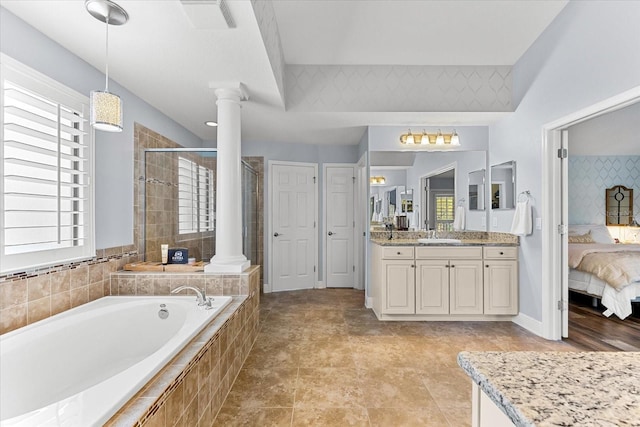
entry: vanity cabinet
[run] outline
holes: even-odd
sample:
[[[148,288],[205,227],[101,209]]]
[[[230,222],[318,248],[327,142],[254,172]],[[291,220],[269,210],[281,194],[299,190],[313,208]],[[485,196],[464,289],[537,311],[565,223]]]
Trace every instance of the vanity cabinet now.
[[[484,314],[509,315],[516,315],[518,312],[518,273],[517,248],[513,247],[483,247],[484,269]]]
[[[518,273],[517,268],[517,247],[449,246],[390,246],[374,245],[373,258],[372,304],[378,318],[385,320],[441,320],[486,319],[492,316],[511,315],[517,314]]]
[[[416,276],[417,290],[416,313],[427,314],[481,314],[483,309],[482,298],[482,247],[416,247],[416,262],[417,272]]]

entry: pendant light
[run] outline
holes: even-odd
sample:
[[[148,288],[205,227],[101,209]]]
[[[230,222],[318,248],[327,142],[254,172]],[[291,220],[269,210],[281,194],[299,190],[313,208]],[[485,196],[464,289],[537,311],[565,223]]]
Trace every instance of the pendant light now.
[[[128,14],[121,6],[109,0],[86,0],[85,5],[86,9],[93,17],[106,24],[106,32],[105,45],[106,49],[105,86],[105,91],[95,90],[91,91],[90,96],[90,123],[96,129],[111,132],[121,132],[123,128],[123,120],[122,99],[117,95],[109,92],[108,87],[109,80],[108,71],[108,33],[109,25],[124,25],[128,20]]]

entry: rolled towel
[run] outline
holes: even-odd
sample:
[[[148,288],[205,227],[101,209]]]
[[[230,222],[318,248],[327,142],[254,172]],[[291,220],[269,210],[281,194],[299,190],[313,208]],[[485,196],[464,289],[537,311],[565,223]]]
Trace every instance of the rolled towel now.
[[[523,236],[527,235],[532,234],[533,230],[532,225],[533,225],[532,218],[532,207],[531,209],[529,198],[525,200],[517,203],[511,228],[511,233],[516,235]]]
[[[457,206],[454,217],[453,228],[454,231],[463,231],[465,228],[465,210],[464,206]]]

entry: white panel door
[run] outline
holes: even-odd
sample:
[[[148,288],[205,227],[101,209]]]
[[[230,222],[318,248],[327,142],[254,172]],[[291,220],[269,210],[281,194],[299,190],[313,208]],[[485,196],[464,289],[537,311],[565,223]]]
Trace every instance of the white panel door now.
[[[354,261],[354,235],[355,231],[354,204],[355,170],[354,166],[340,166],[333,165],[325,167],[325,210],[326,266],[325,283],[327,287],[354,287],[355,266]]]
[[[273,292],[300,289],[307,289],[314,288],[316,277],[315,269],[317,238],[315,223],[316,189],[315,179],[316,167],[312,165],[282,164],[273,164],[271,168],[271,184],[272,206],[271,218],[272,226],[272,288]]]

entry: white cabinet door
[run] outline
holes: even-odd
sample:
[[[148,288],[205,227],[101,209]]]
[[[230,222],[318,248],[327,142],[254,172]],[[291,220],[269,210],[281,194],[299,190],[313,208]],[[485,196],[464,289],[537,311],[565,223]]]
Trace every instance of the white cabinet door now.
[[[272,199],[272,211],[271,215],[272,227],[272,287],[273,291],[279,291],[314,288],[316,280],[315,265],[317,257],[317,234],[315,226],[316,186],[314,178],[316,174],[316,165],[294,164],[284,164],[273,164],[271,168],[270,180]]]
[[[385,285],[383,290],[384,294],[382,312],[384,314],[415,314],[415,269],[413,260],[384,260],[382,272],[384,275],[383,282]]]
[[[355,230],[354,211],[354,201],[355,171],[354,166],[341,166],[327,165],[324,170],[325,195],[324,200],[325,212],[326,268],[325,283],[327,287],[354,287],[355,266],[354,259],[354,234]]]
[[[517,269],[518,263],[514,260],[492,260],[485,261],[484,276],[484,314],[507,315],[514,315],[518,314],[518,273]]]
[[[483,314],[483,286],[482,261],[478,260],[450,260],[450,314]]]
[[[418,260],[416,263],[416,313],[421,314],[449,314],[449,265],[447,260]]]

